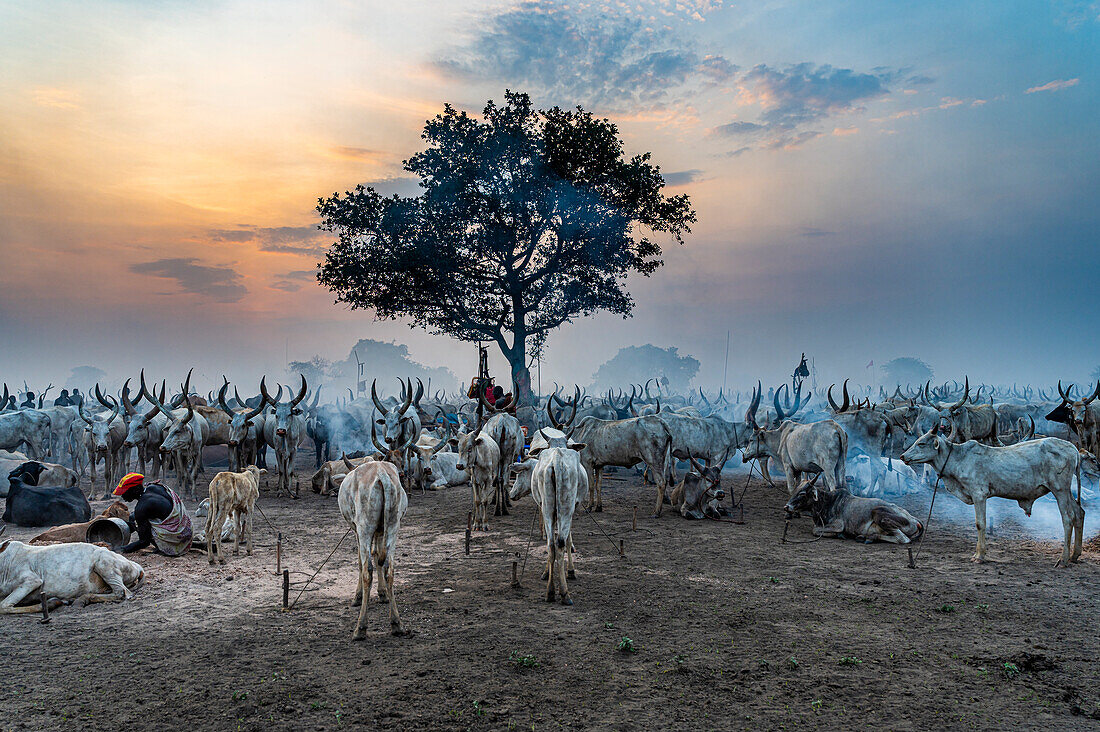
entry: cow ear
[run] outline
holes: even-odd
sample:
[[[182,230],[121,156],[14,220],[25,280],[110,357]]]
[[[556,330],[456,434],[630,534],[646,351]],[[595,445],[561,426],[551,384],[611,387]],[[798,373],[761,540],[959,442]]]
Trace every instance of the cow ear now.
[[[519,462],[512,466],[513,472],[518,473],[524,472],[531,469],[532,466],[528,463],[524,462]]]
[[[348,473],[338,473],[331,476],[331,480],[336,483],[341,483]]]
[[[542,447],[532,448],[528,453],[528,458],[537,458],[543,449]]]
[[[579,452],[586,448],[586,443],[572,443],[568,445],[569,448]]]
[[[376,419],[376,423],[380,425],[384,425],[386,424],[384,419]]]

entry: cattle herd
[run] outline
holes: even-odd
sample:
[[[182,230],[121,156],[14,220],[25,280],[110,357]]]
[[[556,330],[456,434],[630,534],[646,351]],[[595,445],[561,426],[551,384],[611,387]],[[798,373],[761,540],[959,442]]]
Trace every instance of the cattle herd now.
[[[358,542],[359,581],[354,603],[362,606],[354,637],[362,638],[375,569],[379,572],[377,596],[389,602],[392,632],[406,633],[394,596],[394,561],[399,531],[411,494],[469,483],[473,530],[483,530],[526,494],[533,499],[547,550],[547,600],[572,605],[568,582],[574,575],[571,526],[575,510],[603,511],[601,477],[605,468],[641,469],[655,491],[652,516],[659,517],[667,504],[685,519],[719,519],[728,514],[721,470],[738,452],[771,483],[773,467],[785,478],[788,516],[809,516],[815,535],[907,544],[923,536],[925,523],[886,498],[922,490],[930,499],[939,486],[974,509],[977,533],[976,561],[986,556],[986,504],[989,498],[1010,498],[1030,516],[1035,500],[1053,493],[1065,532],[1060,567],[1076,561],[1082,552],[1082,489],[1089,498],[1100,454],[1100,382],[1090,394],[1058,383],[1053,390],[960,383],[849,390],[849,382],[815,391],[801,375],[766,394],[760,383],[746,392],[677,394],[647,383],[596,395],[560,389],[527,405],[437,391],[406,378],[395,395],[380,398],[376,382],[368,395],[331,395],[327,401],[301,377],[298,388],[259,381],[257,395],[244,399],[226,378],[204,397],[192,390],[190,372],[170,399],[166,382],[150,386],[143,371],[133,393],[129,379],[115,395],[96,385],[85,396],[76,390],[47,404],[44,394],[4,392],[0,420],[0,468],[8,475],[3,522],[26,526],[76,525],[92,518],[90,498],[109,497],[119,477],[132,469],[164,482],[194,501],[207,447],[224,446],[228,466],[209,482],[205,541],[209,562],[225,562],[219,543],[230,536],[251,553],[252,517],[264,471],[276,475],[276,492],[291,493],[297,449],[311,443],[316,469],[310,479],[314,493],[337,493],[340,512]],[[41,599],[119,600],[128,597],[145,576],[141,567],[103,548],[79,542],[36,546],[8,540],[0,545],[0,613],[30,612]],[[79,487],[90,479],[90,497]]]

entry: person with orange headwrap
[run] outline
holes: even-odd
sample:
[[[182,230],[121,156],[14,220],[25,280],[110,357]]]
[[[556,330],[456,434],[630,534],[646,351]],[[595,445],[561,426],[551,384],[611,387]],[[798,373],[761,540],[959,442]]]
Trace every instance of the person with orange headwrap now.
[[[157,482],[146,483],[141,473],[129,473],[122,478],[114,491],[114,495],[127,502],[137,502],[129,520],[131,531],[137,531],[138,539],[123,547],[120,551],[125,554],[138,551],[152,544],[157,552],[170,556],[180,556],[190,549],[192,537],[192,525],[182,501],[174,491]]]

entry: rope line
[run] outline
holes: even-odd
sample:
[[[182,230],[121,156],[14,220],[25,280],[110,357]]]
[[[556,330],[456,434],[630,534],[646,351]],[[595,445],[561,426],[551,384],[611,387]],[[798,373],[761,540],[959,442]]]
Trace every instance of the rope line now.
[[[353,531],[350,527],[336,544],[330,553],[310,578],[306,580],[302,588],[298,593],[293,602],[289,606],[288,610],[294,607],[302,594],[331,558],[347,536]]]

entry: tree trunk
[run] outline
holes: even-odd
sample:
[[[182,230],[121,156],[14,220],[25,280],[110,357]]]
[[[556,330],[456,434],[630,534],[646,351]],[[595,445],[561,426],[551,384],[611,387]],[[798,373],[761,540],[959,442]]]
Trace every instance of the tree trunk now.
[[[509,361],[514,392],[517,400],[517,407],[535,406],[535,396],[532,390],[530,372],[526,364],[526,353],[525,340],[516,335],[512,348],[508,349],[502,348],[503,353]]]

